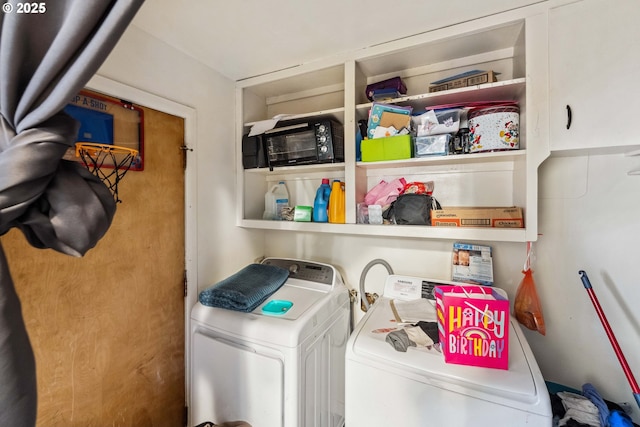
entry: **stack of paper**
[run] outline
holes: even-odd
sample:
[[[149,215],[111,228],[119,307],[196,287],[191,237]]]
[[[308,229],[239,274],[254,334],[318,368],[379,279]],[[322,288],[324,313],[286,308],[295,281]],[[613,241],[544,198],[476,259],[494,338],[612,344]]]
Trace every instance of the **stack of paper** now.
[[[391,301],[391,307],[398,324],[405,323],[413,324],[422,321],[433,322],[437,321],[435,302],[424,298],[419,298],[417,299],[408,301],[395,299]]]

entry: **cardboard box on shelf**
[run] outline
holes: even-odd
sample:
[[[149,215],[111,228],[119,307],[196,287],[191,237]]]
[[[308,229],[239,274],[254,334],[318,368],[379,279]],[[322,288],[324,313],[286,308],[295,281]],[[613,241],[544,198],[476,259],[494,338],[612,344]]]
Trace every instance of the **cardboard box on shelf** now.
[[[435,92],[459,88],[495,82],[497,81],[496,74],[492,71],[483,71],[476,74],[466,75],[463,77],[457,79],[446,81],[440,81],[441,83],[437,82],[429,87],[429,92]]]
[[[431,226],[479,227],[514,228],[523,228],[524,224],[522,208],[518,207],[444,207],[439,210],[433,210],[431,213]]]
[[[294,211],[294,221],[299,222],[308,222],[312,221],[312,207],[310,206],[296,205]]]
[[[409,129],[411,120],[411,116],[404,114],[395,113],[391,112],[383,112],[380,121],[379,126],[383,127],[388,128],[392,126],[398,131],[399,131],[405,128]]]

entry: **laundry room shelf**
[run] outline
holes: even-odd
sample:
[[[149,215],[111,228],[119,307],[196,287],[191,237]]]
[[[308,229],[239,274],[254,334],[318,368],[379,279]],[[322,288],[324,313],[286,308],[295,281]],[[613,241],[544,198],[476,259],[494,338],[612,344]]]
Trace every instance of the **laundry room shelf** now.
[[[246,169],[244,173],[255,175],[275,176],[284,175],[292,175],[301,176],[319,173],[325,173],[330,172],[343,171],[345,167],[345,163],[326,163],[323,164],[275,167],[272,171],[268,168],[262,168]]]
[[[477,240],[516,242],[527,242],[525,229],[521,228],[460,227],[441,227],[406,225],[342,224],[284,221],[254,220],[242,220],[240,226],[244,228],[255,229],[337,234],[346,235],[360,235],[374,237],[395,237],[425,239]]]
[[[331,117],[338,120],[342,120],[344,113],[344,107],[339,107],[341,108],[336,108],[324,110],[301,114],[289,115],[282,117],[279,121],[283,122],[290,121],[299,120],[303,120],[308,118],[325,117]],[[243,125],[247,127],[250,127],[256,124],[258,122],[250,122]]]
[[[538,168],[549,155],[547,78],[548,70],[546,35],[549,28],[543,4],[485,17],[348,52],[237,82],[236,87],[237,139],[237,193],[236,226],[264,230],[349,235],[451,240],[524,242],[538,240]],[[447,106],[475,106],[487,103],[515,103],[519,108],[518,149],[494,152],[414,158],[393,161],[363,162],[358,160],[358,130],[367,124],[373,103],[367,96],[368,85],[396,77],[402,77],[407,94],[381,102],[412,109],[415,114]],[[491,228],[373,225],[358,223],[363,202],[367,193],[383,181],[390,182],[401,178],[408,182],[434,182],[434,196],[444,207],[519,207],[523,210],[525,228]],[[242,157],[242,136],[250,131],[251,124],[282,115],[282,120],[294,119],[317,121],[331,115],[344,126],[344,163],[280,168],[243,170],[239,161]],[[292,206],[313,206],[316,191],[324,178],[345,182],[345,224],[326,224],[262,220],[265,193],[281,180],[286,182]],[[433,82],[471,70],[492,70],[498,81],[437,92],[429,92]]]
[[[526,77],[466,87],[437,92],[426,93],[410,96],[406,96],[380,103],[387,103],[391,102],[413,107],[415,111],[424,110],[425,105],[436,106],[440,104],[448,104],[478,102],[485,101],[489,99],[493,99],[506,101],[511,100],[516,100],[522,97],[526,89]],[[364,103],[356,106],[356,109],[368,111],[374,103]]]
[[[489,165],[499,162],[511,162],[526,156],[526,149],[509,151],[481,153],[462,155],[432,156],[402,160],[389,161],[367,162],[357,162],[357,167],[364,169],[382,169],[400,167],[416,167],[434,165],[468,165],[476,163]]]

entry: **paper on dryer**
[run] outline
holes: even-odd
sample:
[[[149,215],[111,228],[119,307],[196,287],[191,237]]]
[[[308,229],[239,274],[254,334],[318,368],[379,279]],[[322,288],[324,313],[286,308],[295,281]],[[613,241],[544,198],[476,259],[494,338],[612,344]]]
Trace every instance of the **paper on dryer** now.
[[[287,114],[282,114],[274,116],[272,119],[270,119],[255,122],[251,128],[249,133],[249,137],[262,134],[267,131],[273,129],[277,125],[278,121],[291,115]]]
[[[401,300],[395,299],[391,301],[391,306],[395,319],[398,324],[407,323],[416,323],[420,321],[434,322],[437,321],[437,316],[436,309],[433,302],[424,298],[420,298],[412,300]]]

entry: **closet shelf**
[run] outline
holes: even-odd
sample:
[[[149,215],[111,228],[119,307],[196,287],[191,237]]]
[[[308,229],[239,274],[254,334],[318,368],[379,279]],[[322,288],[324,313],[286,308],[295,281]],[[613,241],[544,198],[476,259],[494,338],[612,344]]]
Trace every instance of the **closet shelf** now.
[[[381,102],[387,104],[391,103],[396,104],[409,105],[416,109],[431,106],[437,106],[443,104],[450,104],[489,101],[517,101],[526,89],[526,78],[517,78],[514,79],[465,87],[443,91],[407,96]],[[373,103],[366,103],[356,105],[357,110],[370,109]]]
[[[402,160],[369,162],[357,162],[358,167],[364,169],[382,169],[399,167],[413,167],[435,165],[461,165],[477,163],[487,164],[493,162],[510,162],[526,156],[526,149],[519,150],[481,153],[456,155],[436,156],[430,156],[419,158],[414,158]]]
[[[280,119],[279,121],[284,122],[289,121],[300,120],[308,118],[327,117],[331,117],[339,119],[343,116],[345,110],[343,106],[338,108],[328,109],[305,113],[297,114],[288,114]],[[244,127],[250,127],[259,122],[255,121],[251,122],[244,123]]]
[[[342,224],[284,221],[254,220],[245,220],[240,221],[240,226],[244,228],[269,230],[320,233],[329,233],[343,235],[357,235],[373,237],[394,237],[428,239],[473,240],[516,242],[527,242],[525,228],[460,227],[441,227],[406,225]]]

